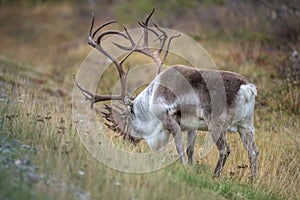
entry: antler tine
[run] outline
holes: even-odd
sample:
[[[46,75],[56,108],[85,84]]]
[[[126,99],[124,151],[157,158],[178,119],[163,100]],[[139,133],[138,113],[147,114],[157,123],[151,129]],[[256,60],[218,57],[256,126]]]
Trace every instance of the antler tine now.
[[[114,45],[123,50],[128,51],[132,51],[133,49],[133,53],[135,51],[140,52],[140,48],[138,48],[139,43],[138,41],[138,44],[136,44],[132,37],[125,26],[123,24],[123,27],[127,37],[126,39],[130,41],[131,45],[132,46],[125,46],[118,44],[114,42],[112,42]],[[142,33],[141,38],[143,35]],[[139,40],[140,42],[140,39]]]
[[[90,27],[89,32],[88,42],[91,46],[96,47],[98,44],[99,46],[99,43],[94,41],[95,36],[98,32],[100,30],[106,26],[107,26],[113,23],[115,23],[118,21],[111,21],[103,24],[99,27],[93,32],[93,29],[95,20],[95,16],[93,12],[92,13],[92,18]],[[97,40],[98,42],[98,39]]]
[[[101,40],[104,36],[109,35],[119,35],[125,38],[126,39],[128,39],[127,36],[122,33],[118,31],[113,30],[109,30],[100,34],[97,38],[96,43],[94,40],[93,42],[97,45],[95,46],[91,45],[96,48],[106,56],[117,66],[118,66],[118,64],[117,59],[112,56],[105,50],[104,49],[101,45]],[[95,30],[97,31],[101,30],[100,29],[114,22],[109,22],[105,24],[98,28],[99,30]],[[118,69],[118,71],[121,70],[121,67],[117,67]],[[95,34],[94,32],[93,36]]]
[[[141,22],[144,26],[143,25],[144,29],[144,45],[147,49],[149,47],[148,38],[148,29],[144,27],[148,27],[148,25],[149,21],[153,14],[155,10],[155,8],[153,8],[151,12],[146,19],[144,23],[143,21]]]
[[[103,24],[94,31],[92,35],[92,38],[94,38],[97,33],[103,28],[104,28],[104,27],[117,22],[118,21],[113,20],[115,21],[110,21]]]
[[[95,18],[93,11],[92,13],[92,18],[90,27],[89,32],[89,36],[92,36],[92,32],[94,24]]]
[[[153,22],[153,24],[157,30],[161,32],[163,34],[161,35],[156,39],[159,39],[161,43],[160,47],[157,51],[159,55],[160,54],[163,48],[168,37],[168,36],[165,31],[162,30],[157,24]],[[163,65],[163,62],[162,63]]]
[[[92,32],[93,30],[95,18],[94,13],[92,13],[92,18],[91,25],[89,31],[88,43],[95,48],[96,48],[116,64],[116,59],[112,57],[109,53],[102,48],[101,44],[101,40],[104,36],[109,35],[119,35],[127,39],[128,39],[127,36],[120,32],[121,31],[111,30],[105,31],[98,36],[96,40],[96,42],[94,39],[96,35],[100,30],[109,25],[118,22],[116,21],[110,21],[101,25],[93,32]]]
[[[148,26],[145,26],[142,22],[138,22],[139,25],[144,28],[150,31],[154,34],[159,38],[160,35],[158,33]]]
[[[100,34],[97,38],[97,45],[100,45],[100,42],[101,40],[104,36],[113,34],[122,36],[123,37],[126,39],[128,39],[127,36],[119,31],[111,30],[107,31],[106,31]]]
[[[102,101],[111,100],[123,100],[122,96],[120,95],[104,95],[94,94],[90,92],[81,86],[76,80],[74,74],[73,76],[74,82],[76,86],[80,89],[81,93],[83,94],[86,99],[86,100],[90,101],[91,105],[91,108],[93,108],[93,105],[98,102]]]
[[[125,56],[123,58],[120,62],[120,64],[124,64],[122,63],[135,51],[136,51],[139,45],[142,38],[142,34],[138,41],[135,45],[134,47],[133,45],[133,47],[129,53]]]
[[[132,46],[135,46],[135,43],[128,31],[125,25],[123,23],[123,28],[127,36],[129,41],[131,42]]]
[[[164,58],[163,56],[162,65],[166,59],[169,52],[169,50],[171,42],[173,39],[181,36],[181,34],[176,34],[178,35],[174,35],[170,37],[168,42],[167,47],[165,51]],[[160,72],[160,68],[159,70],[158,74]]]
[[[149,21],[153,14],[155,10],[155,8],[152,8],[152,10],[150,14],[148,16],[145,21],[145,25],[147,26]]]
[[[114,35],[119,35],[127,39],[127,36],[122,33],[118,31],[112,30],[108,30],[110,31],[106,31],[100,34],[97,38],[96,43],[96,47],[94,48],[96,48],[102,53],[106,56],[114,63],[117,68],[118,72],[121,74],[125,73],[124,72],[121,66],[119,66],[119,63],[116,58],[115,58],[111,55],[103,48],[101,44],[101,40],[104,36],[109,35],[116,34]]]
[[[123,50],[130,51],[133,49],[135,49],[133,50],[139,52],[143,53],[143,49],[145,49],[145,47],[138,47],[138,46],[134,41],[132,37],[128,31],[126,27],[126,26],[123,25],[123,27],[127,37],[126,39],[128,39],[130,41],[131,45],[132,46],[128,47],[118,44],[114,42],[112,42],[114,45]],[[146,23],[142,22],[138,22],[139,25],[145,29],[149,30],[150,31],[154,34],[159,38],[159,34],[155,31],[149,27],[144,24]],[[143,34],[145,38],[145,32],[141,35],[142,38]],[[147,18],[147,21],[149,21],[149,18]],[[141,37],[139,40],[140,41]]]

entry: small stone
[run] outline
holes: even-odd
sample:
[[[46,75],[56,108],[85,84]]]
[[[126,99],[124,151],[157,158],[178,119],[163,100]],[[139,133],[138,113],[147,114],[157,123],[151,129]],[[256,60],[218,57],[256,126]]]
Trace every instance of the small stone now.
[[[292,57],[294,57],[294,58],[298,56],[298,53],[295,49],[292,53]]]
[[[24,144],[20,147],[23,149],[30,149],[30,146],[25,144]]]
[[[83,176],[85,173],[83,171],[79,170],[77,173],[81,176]]]
[[[120,182],[115,182],[114,184],[117,186],[121,186],[123,184]]]
[[[243,163],[241,164],[240,165],[239,163],[238,168],[243,169],[243,168],[247,168],[248,166],[248,165]]]
[[[23,162],[19,159],[17,159],[16,161],[15,159],[15,164],[16,166],[20,166],[22,163]]]
[[[9,149],[5,148],[4,150],[3,148],[2,154],[10,154],[12,151]]]
[[[21,145],[21,142],[15,139],[12,141],[12,144],[17,145]]]
[[[27,178],[30,182],[35,183],[39,182],[40,178],[40,176],[34,173],[28,173],[27,176]]]
[[[24,162],[24,164],[28,166],[31,165],[31,161],[28,159],[26,159],[22,162]]]

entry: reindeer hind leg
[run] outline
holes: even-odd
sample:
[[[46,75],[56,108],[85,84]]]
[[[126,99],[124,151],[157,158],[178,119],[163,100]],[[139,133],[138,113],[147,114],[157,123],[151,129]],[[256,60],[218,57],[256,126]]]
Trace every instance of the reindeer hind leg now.
[[[215,177],[219,177],[222,169],[223,168],[230,153],[230,149],[227,143],[226,138],[226,131],[221,131],[221,132],[219,135],[218,132],[212,132],[212,137],[218,149],[219,153],[219,158],[215,169],[214,176]]]
[[[251,182],[256,176],[257,172],[257,163],[258,155],[259,153],[255,143],[255,137],[254,128],[251,128],[239,127],[239,133],[245,149],[247,150],[248,155],[250,163],[250,167],[251,173],[250,178]]]

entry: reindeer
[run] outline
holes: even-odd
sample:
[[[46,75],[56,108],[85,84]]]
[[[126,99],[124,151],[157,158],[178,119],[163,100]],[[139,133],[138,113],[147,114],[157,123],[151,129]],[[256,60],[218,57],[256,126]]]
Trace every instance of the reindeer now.
[[[226,141],[226,132],[238,132],[249,157],[252,180],[256,176],[258,152],[255,142],[255,132],[253,120],[254,114],[255,97],[257,93],[256,87],[240,74],[225,71],[198,69],[181,65],[174,65],[161,72],[162,66],[168,54],[170,45],[173,39],[180,35],[168,36],[166,32],[155,23],[153,28],[149,26],[149,21],[154,12],[154,8],[146,19],[138,23],[144,29],[139,40],[135,41],[124,25],[124,31],[108,30],[99,33],[103,28],[117,21],[108,22],[102,25],[93,32],[95,18],[93,14],[89,33],[88,44],[95,48],[111,60],[117,70],[120,80],[121,92],[117,95],[105,95],[95,94],[87,90],[74,79],[76,85],[92,106],[98,102],[119,100],[124,106],[105,105],[103,116],[109,123],[105,123],[110,128],[135,144],[143,138],[150,148],[156,150],[165,146],[172,134],[181,163],[185,164],[184,148],[182,131],[187,131],[187,147],[186,151],[189,164],[193,164],[194,148],[197,130],[209,131],[213,140],[219,151],[219,158],[213,176],[218,177],[230,153],[230,149]],[[158,72],[156,77],[141,93],[134,97],[127,91],[126,83],[128,72],[124,70],[123,64],[134,52],[140,53],[152,58],[158,67]],[[120,59],[115,58],[101,46],[101,38],[108,35],[117,35],[130,42],[130,46],[125,46],[115,43],[113,44],[128,53]],[[155,50],[149,47],[148,37],[149,32],[153,33],[160,43],[159,48]],[[140,44],[143,39],[143,45]]]

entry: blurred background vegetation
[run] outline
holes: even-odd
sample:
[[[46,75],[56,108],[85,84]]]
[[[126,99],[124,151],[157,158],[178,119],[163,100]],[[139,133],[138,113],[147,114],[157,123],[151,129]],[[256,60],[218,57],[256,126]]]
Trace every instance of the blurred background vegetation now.
[[[153,0],[146,0],[142,1],[136,0],[89,0],[85,1],[73,0],[66,0],[63,2],[68,2],[72,4],[80,5],[80,7],[84,7],[88,5],[90,10],[97,12],[99,7],[109,9],[111,15],[115,16],[124,23],[133,23],[138,19],[143,18],[153,7],[157,8],[156,18],[165,26],[172,28],[182,28],[185,32],[194,34],[194,38],[206,38],[219,37],[223,38],[234,37],[235,39],[254,40],[258,40],[266,44],[278,45],[285,49],[299,47],[300,21],[299,1],[295,0],[288,0],[284,1],[276,0],[246,0],[242,1],[238,0],[197,0],[193,1],[189,0],[171,0],[167,1]],[[29,7],[33,8],[44,3],[62,3],[62,0],[29,0],[25,1],[11,0],[1,0],[1,5],[6,6],[10,5],[24,7]]]
[[[290,52],[299,49],[300,41],[300,3],[296,0],[288,0],[284,1],[276,0],[246,0],[242,1],[238,0],[176,0],[163,1],[159,0],[145,0],[141,1],[137,0],[88,0],[84,1],[74,0],[67,0],[63,1],[57,0],[29,0],[25,1],[11,0],[1,0],[1,6],[3,10],[6,7],[17,7],[20,9],[25,8],[34,12],[41,5],[62,5],[69,4],[69,7],[65,14],[61,13],[64,18],[58,18],[61,16],[50,16],[62,21],[67,20],[72,16],[75,17],[73,27],[67,27],[69,32],[69,30],[76,27],[75,23],[79,26],[86,25],[92,11],[101,19],[109,19],[116,18],[120,23],[129,24],[133,27],[137,26],[137,21],[142,19],[154,6],[157,11],[155,15],[155,19],[161,26],[182,31],[199,41],[216,40],[232,40],[243,43],[243,45],[257,47],[261,50],[281,51],[285,57],[289,56]],[[15,37],[22,37],[22,35],[27,33],[35,37],[40,34],[32,34],[28,29],[26,33],[22,28],[31,22],[27,20],[18,26],[15,30],[24,31]],[[9,19],[14,20],[2,13],[1,27],[5,26],[9,23],[14,26]],[[266,56],[259,56],[254,59],[267,60]],[[61,30],[60,35],[66,34]],[[42,21],[44,16],[39,16]],[[37,26],[35,32],[39,31]],[[78,15],[73,15],[75,11]],[[44,26],[48,24],[46,20]],[[22,20],[15,24],[18,25]],[[52,23],[49,19],[48,23]]]
[[[295,99],[299,93],[293,90],[300,82],[299,56],[291,59],[291,53],[299,51],[300,41],[300,3],[296,0],[288,0],[284,1],[276,0],[197,0],[193,1],[187,0],[171,0],[167,1],[155,0],[98,0],[87,0],[83,1],[75,0],[58,1],[36,0],[21,1],[13,0],[1,0],[0,27],[1,44],[0,49],[6,56],[16,56],[18,60],[34,64],[40,71],[43,64],[43,70],[52,73],[56,81],[63,83],[66,78],[69,84],[71,78],[63,75],[72,73],[84,58],[86,52],[90,49],[86,43],[86,36],[92,12],[96,14],[96,23],[102,23],[106,21],[116,19],[121,24],[125,24],[129,27],[138,27],[137,21],[142,20],[153,7],[157,8],[154,19],[160,26],[180,31],[190,36],[203,45],[208,52],[213,58],[220,69],[239,65],[248,62],[268,69],[271,77],[282,80],[281,89],[278,93],[287,92],[288,88],[293,87],[292,94]],[[293,106],[287,106],[291,112],[299,113],[300,106],[298,101],[293,101]],[[223,59],[225,54],[229,54],[229,59]]]

